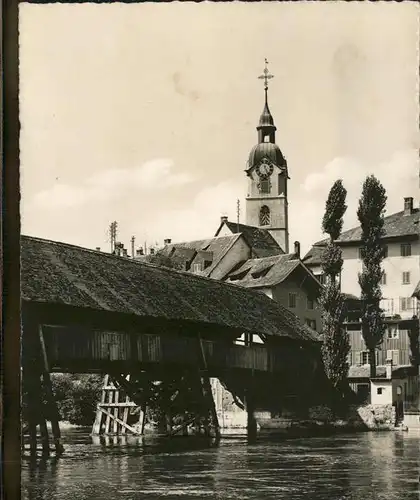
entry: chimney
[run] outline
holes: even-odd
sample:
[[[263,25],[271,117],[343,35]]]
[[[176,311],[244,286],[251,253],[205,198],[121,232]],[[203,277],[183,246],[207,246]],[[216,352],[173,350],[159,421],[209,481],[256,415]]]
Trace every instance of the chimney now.
[[[228,221],[228,217],[226,216],[221,216],[221,223],[224,223]]]
[[[168,245],[171,244],[171,239],[164,239],[164,245]]]
[[[299,241],[295,241],[294,244],[294,252],[297,258],[300,259],[300,243]]]
[[[144,254],[143,248],[140,248],[136,250],[136,254],[137,258],[139,256],[145,255]]]
[[[101,248],[100,247],[96,247],[95,250],[97,251],[101,251]]]
[[[386,362],[386,379],[391,380],[392,378],[392,368],[393,362],[392,364],[392,359],[387,359]]]
[[[150,249],[149,251],[150,255],[154,255],[155,253],[155,249],[154,248],[150,248]]]
[[[122,256],[127,257],[128,257],[128,254],[127,249],[123,248],[122,249]]]
[[[413,212],[413,197],[405,197],[404,200],[404,215],[411,215]]]
[[[114,249],[114,254],[118,256],[122,256],[121,255],[122,244],[119,242],[115,242]]]

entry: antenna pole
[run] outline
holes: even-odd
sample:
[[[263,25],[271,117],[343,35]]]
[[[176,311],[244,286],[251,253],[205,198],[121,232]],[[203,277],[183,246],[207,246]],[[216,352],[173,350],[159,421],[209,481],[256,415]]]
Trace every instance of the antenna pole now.
[[[110,224],[110,237],[111,249],[111,253],[113,253],[115,249],[115,245],[117,236],[117,223],[118,222],[114,221]]]
[[[240,217],[240,201],[241,200],[237,199],[237,230],[239,233]]]

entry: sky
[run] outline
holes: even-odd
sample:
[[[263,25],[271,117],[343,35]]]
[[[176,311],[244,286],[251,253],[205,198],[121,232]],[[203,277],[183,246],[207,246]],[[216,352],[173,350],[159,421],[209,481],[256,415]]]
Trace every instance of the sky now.
[[[118,238],[130,250],[130,237],[136,236],[136,246],[161,244],[166,237],[178,242],[214,236],[223,214],[236,221],[236,205],[240,199],[240,222],[245,222],[246,177],[244,171],[249,152],[257,140],[256,126],[263,108],[264,90],[260,75],[268,58],[270,72],[276,77],[270,81],[269,103],[277,128],[276,141],[288,161],[290,241],[300,240],[304,252],[322,236],[321,221],[328,192],[335,179],[342,178],[349,195],[345,229],[357,225],[356,209],[364,177],[374,173],[388,190],[387,213],[402,210],[404,196],[413,196],[417,207],[419,199],[419,6],[414,2],[339,2],[177,3],[155,4],[20,4],[21,233],[103,250],[110,249],[108,230],[111,221],[118,221]]]

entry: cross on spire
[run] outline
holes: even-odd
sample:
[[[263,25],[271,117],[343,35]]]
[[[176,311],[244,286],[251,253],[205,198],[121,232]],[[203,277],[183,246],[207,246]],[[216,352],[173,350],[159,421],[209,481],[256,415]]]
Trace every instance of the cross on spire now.
[[[274,75],[270,74],[268,68],[269,61],[265,58],[265,67],[262,75],[259,76],[258,79],[263,79],[264,81],[264,88],[266,92],[268,89],[268,80],[274,78]]]

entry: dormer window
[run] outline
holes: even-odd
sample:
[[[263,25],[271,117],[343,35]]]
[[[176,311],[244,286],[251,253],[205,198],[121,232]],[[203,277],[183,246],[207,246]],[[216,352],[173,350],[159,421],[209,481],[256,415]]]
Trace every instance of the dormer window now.
[[[193,273],[200,273],[202,270],[202,264],[200,263],[194,263],[193,266]]]

